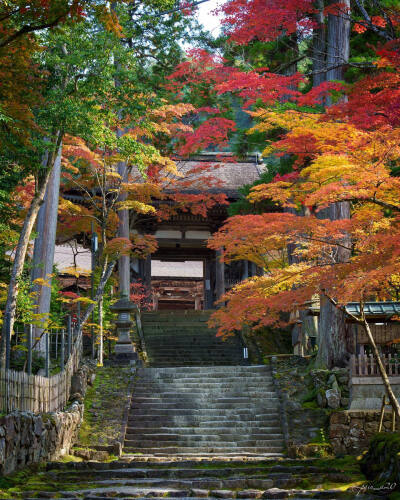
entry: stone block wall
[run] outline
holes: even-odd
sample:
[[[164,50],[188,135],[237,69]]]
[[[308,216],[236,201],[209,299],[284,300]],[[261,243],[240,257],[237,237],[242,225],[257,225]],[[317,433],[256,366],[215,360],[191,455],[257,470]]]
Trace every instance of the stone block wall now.
[[[330,417],[329,436],[333,451],[336,455],[341,454],[346,454],[357,455],[368,448],[369,443],[374,434],[378,432],[380,416],[380,411],[368,410],[348,410],[332,413]],[[384,414],[383,431],[387,431],[391,430],[392,415],[390,411]],[[396,430],[400,432],[400,422],[397,421]]]
[[[353,376],[351,380],[351,401],[350,410],[378,410],[381,408],[382,398],[385,392],[381,377],[377,376],[378,377],[355,377]],[[400,377],[390,376],[390,382],[395,395],[398,399],[400,396]]]
[[[32,463],[56,459],[61,456],[68,453],[77,438],[78,432],[83,416],[83,405],[76,402],[64,411],[36,415],[30,412],[16,411],[4,416],[0,417],[0,475],[9,474]]]

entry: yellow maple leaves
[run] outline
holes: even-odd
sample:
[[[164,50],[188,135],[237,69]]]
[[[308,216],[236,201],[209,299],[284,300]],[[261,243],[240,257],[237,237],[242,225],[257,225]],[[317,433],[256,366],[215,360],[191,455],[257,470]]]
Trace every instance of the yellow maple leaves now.
[[[131,200],[127,199],[129,200],[118,202],[117,206],[117,210],[133,210],[134,212],[143,214],[154,213],[156,212],[156,209],[151,205],[135,200]]]

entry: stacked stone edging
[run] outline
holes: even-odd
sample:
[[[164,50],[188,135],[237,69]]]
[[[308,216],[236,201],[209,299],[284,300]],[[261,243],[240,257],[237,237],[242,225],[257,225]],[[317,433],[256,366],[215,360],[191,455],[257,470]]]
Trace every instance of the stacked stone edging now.
[[[273,380],[273,384],[276,392],[278,396],[280,402],[279,407],[281,423],[282,432],[284,437],[286,448],[288,447],[290,439],[288,422],[287,415],[287,394],[281,390],[280,386],[277,381],[277,358],[273,355],[270,362],[271,366],[271,372]]]
[[[71,405],[62,411],[38,414],[28,411],[15,411],[0,418],[0,475],[6,475],[33,463],[58,459],[61,456],[69,453],[72,446],[77,442],[79,429],[83,419],[84,409],[83,400],[88,386],[94,382],[94,367],[92,362],[83,362],[71,379]]]
[[[75,442],[77,438],[78,432],[83,416],[83,405],[75,401],[69,408],[64,411],[37,415],[31,412],[16,411],[0,418],[0,473],[4,475],[33,463],[50,460],[54,460],[67,453]]]
[[[380,411],[370,410],[349,410],[345,411],[335,412],[331,414],[330,419],[329,435],[334,454],[358,454],[367,449],[372,438],[378,431],[380,416]],[[392,416],[391,412],[385,412],[382,431],[390,431],[392,423]],[[400,432],[400,423],[397,421],[396,430]]]

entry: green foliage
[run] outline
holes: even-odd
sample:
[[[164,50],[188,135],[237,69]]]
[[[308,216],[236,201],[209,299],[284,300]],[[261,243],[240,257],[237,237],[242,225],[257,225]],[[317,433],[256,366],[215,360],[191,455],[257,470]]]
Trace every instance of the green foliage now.
[[[262,184],[270,183],[277,174],[282,175],[291,172],[294,158],[288,156],[279,158],[272,156],[264,159],[265,165],[265,170],[261,175],[259,179],[252,184],[245,185],[239,189],[240,195],[240,199],[229,206],[228,211],[230,216],[250,214],[258,214],[269,211],[274,208],[274,204],[268,200],[266,201],[251,203],[246,199],[252,187]]]
[[[12,353],[10,365],[12,370],[21,371],[26,370],[26,364],[27,356],[26,350],[17,350]],[[32,353],[32,372],[35,376],[40,370],[45,368],[45,360],[43,356],[40,352],[33,350]]]
[[[58,276],[58,271],[56,265],[53,268],[53,276],[51,280],[51,292],[50,315],[50,322],[53,328],[61,328],[65,327],[65,319],[66,313],[64,309],[62,304],[59,299],[60,298],[61,284],[60,280]]]
[[[375,486],[384,486],[390,483],[396,485],[396,490],[400,490],[400,434],[397,432],[382,432],[375,435],[371,441],[367,453],[360,459],[360,466],[361,470],[369,480],[373,481]]]
[[[313,387],[314,388],[309,389],[305,395],[301,398],[301,402],[303,405],[307,403],[311,403],[316,404],[315,401],[318,392],[317,388]],[[318,405],[315,406],[318,407]]]

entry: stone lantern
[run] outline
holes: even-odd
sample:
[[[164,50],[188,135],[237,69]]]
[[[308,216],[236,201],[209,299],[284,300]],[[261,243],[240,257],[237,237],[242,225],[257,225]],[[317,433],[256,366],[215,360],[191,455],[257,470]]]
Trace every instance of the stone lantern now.
[[[120,361],[124,361],[128,362],[132,360],[137,360],[138,356],[130,337],[130,332],[132,325],[131,315],[136,310],[136,306],[126,297],[121,297],[110,309],[117,314],[117,318],[115,322],[118,336],[118,339],[115,346],[115,351],[116,359]]]

